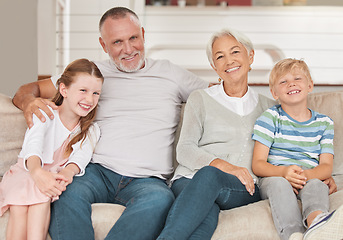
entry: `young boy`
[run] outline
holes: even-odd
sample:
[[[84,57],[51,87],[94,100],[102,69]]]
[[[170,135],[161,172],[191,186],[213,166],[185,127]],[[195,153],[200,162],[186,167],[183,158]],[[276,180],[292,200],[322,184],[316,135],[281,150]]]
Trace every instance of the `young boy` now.
[[[275,226],[282,240],[295,239],[318,239],[338,239],[336,235],[342,234],[342,229],[329,229],[329,233],[322,231],[330,226],[332,222],[342,220],[339,214],[343,211],[342,207],[329,215],[329,189],[322,181],[331,176],[333,165],[333,145],[334,129],[333,122],[329,117],[307,108],[307,96],[313,89],[313,82],[308,67],[303,60],[285,59],[277,63],[272,70],[269,81],[271,93],[275,99],[279,101],[280,105],[276,105],[264,112],[256,121],[253,134],[253,139],[255,143],[252,165],[253,172],[258,176],[262,177],[259,182],[260,191],[262,199],[269,199]],[[301,200],[302,206],[302,213],[299,209],[297,198]],[[319,235],[322,234],[335,234],[334,238],[330,235]],[[304,228],[309,228],[303,236]]]

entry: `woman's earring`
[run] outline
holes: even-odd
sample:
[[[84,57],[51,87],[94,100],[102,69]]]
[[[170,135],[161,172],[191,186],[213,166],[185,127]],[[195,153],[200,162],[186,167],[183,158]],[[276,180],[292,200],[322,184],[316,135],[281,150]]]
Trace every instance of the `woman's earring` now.
[[[249,73],[252,69],[251,66],[249,66]]]
[[[218,80],[219,83],[223,80],[219,77]]]

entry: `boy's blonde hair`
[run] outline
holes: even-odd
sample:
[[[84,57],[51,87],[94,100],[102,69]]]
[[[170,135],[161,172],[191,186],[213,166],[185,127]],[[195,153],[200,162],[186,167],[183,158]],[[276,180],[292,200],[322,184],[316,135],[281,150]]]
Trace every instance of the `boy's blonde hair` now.
[[[269,85],[270,89],[272,89],[278,79],[279,79],[285,75],[290,72],[292,72],[296,69],[297,69],[303,72],[303,74],[307,77],[308,81],[313,82],[310,72],[310,71],[307,65],[303,60],[300,60],[289,58],[281,60],[277,63],[276,63],[271,72],[269,78]]]

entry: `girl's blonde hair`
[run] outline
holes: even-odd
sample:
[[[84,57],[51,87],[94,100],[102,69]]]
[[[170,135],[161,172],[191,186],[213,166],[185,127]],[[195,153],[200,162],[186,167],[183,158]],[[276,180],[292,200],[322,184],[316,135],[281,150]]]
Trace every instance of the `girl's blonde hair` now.
[[[97,66],[92,62],[87,59],[79,59],[70,63],[66,68],[61,76],[57,81],[56,85],[58,86],[58,90],[56,94],[52,100],[58,107],[63,103],[64,98],[60,92],[60,84],[63,83],[67,88],[74,82],[75,76],[81,73],[85,73],[100,79],[104,81],[103,76]],[[66,148],[65,154],[68,156],[72,151],[72,145],[82,140],[83,143],[87,135],[89,129],[96,115],[97,105],[94,109],[85,116],[80,118],[80,127],[81,131],[71,139]]]
[[[313,82],[310,72],[310,71],[307,65],[303,60],[300,60],[289,58],[281,60],[277,63],[276,63],[271,72],[269,78],[269,86],[271,90],[275,84],[277,80],[286,75],[287,73],[292,72],[296,69],[302,71],[309,81]]]

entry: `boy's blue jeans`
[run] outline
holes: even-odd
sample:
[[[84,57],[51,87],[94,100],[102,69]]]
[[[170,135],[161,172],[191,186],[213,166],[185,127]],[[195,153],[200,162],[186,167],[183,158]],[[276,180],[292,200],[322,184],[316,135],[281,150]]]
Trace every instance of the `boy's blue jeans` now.
[[[305,222],[309,214],[315,211],[329,212],[329,189],[327,185],[318,179],[312,179],[308,181],[302,190],[300,190],[298,195],[295,194],[291,185],[284,177],[267,177],[265,178],[261,178],[259,182],[260,191],[262,199],[269,199],[270,205],[275,226],[278,233],[282,240],[288,240],[292,233],[305,231]],[[302,210],[300,210],[297,199],[300,199],[302,204]]]
[[[72,184],[68,185],[66,191],[62,193],[59,200],[52,203],[51,214],[51,222],[49,230],[52,239],[57,240],[79,240],[94,239],[94,232],[91,220],[91,203],[115,203],[127,206],[122,215],[109,232],[106,239],[131,240],[152,240],[156,239],[162,229],[169,210],[174,200],[174,195],[167,185],[163,180],[156,178],[133,178],[122,176],[97,164],[90,163],[86,169],[85,175],[79,177],[75,177]]]
[[[165,227],[157,240],[187,240],[185,239],[200,240],[211,239],[216,228],[220,209],[229,209],[245,205],[260,200],[259,189],[255,185],[255,194],[252,196],[248,193],[245,187],[236,176],[228,174],[214,167],[206,166],[201,169],[194,175],[193,179],[182,178],[177,180],[173,183],[172,189],[177,197],[168,215]]]

